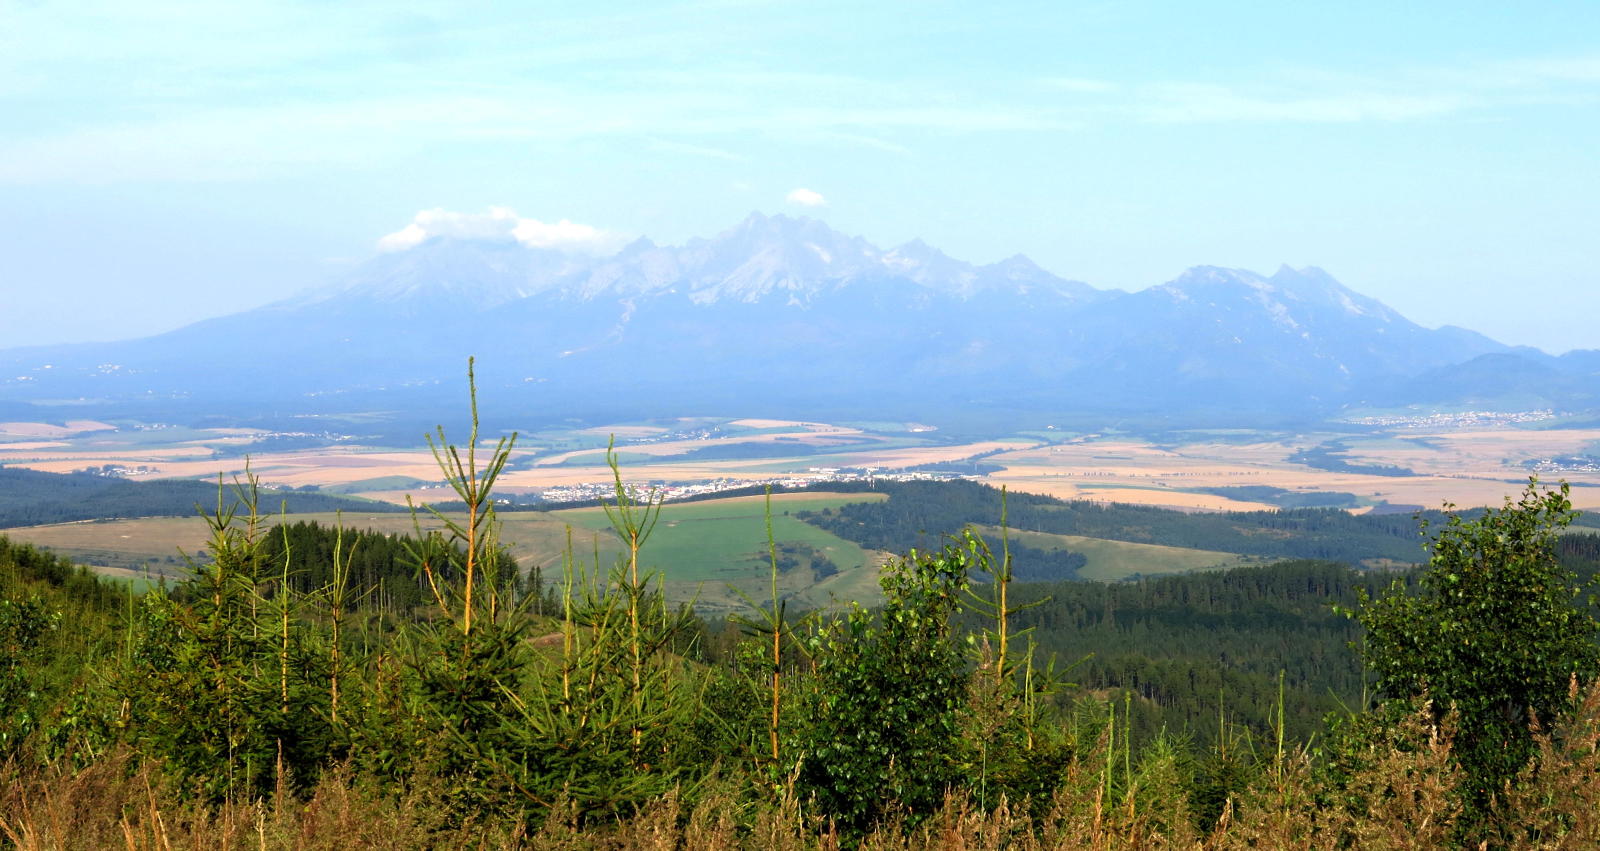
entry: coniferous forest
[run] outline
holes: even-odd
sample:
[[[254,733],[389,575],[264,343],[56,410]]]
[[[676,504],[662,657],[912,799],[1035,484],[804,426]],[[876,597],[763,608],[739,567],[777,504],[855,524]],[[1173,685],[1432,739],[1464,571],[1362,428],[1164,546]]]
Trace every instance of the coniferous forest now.
[[[773,594],[737,618],[713,624],[663,599],[648,554],[660,504],[617,481],[607,507],[623,556],[603,565],[570,550],[558,565],[519,565],[500,550],[491,494],[514,437],[484,449],[473,430],[458,448],[437,434],[437,459],[463,510],[438,517],[444,529],[395,537],[272,519],[251,479],[236,481],[208,519],[212,538],[184,581],[140,590],[105,580],[50,554],[0,539],[0,841],[19,848],[180,847],[874,848],[1427,847],[1582,848],[1600,843],[1600,697],[1595,613],[1583,589],[1600,558],[1600,538],[1559,534],[1575,518],[1564,488],[1531,483],[1520,499],[1481,513],[1427,518],[1428,564],[1396,574],[1314,559],[1116,584],[1023,581],[1009,539],[952,525],[884,570],[880,607],[792,612],[777,592],[780,552],[772,543]],[[1306,529],[1316,554],[1366,553],[1401,533],[1315,514],[1286,513],[1268,521]],[[965,485],[950,498],[992,506],[996,526],[1065,528],[1062,512]],[[1072,519],[1139,535],[1138,511],[1108,510]],[[1245,532],[1200,518],[1181,534],[1196,546]],[[880,526],[931,531],[956,510]],[[892,499],[838,512],[834,528],[863,511],[897,511]]]

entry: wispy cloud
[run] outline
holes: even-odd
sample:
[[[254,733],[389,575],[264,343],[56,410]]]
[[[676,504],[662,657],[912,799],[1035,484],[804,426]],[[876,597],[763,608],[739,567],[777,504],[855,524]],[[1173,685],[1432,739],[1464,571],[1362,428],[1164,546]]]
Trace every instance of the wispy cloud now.
[[[1259,94],[1224,86],[1201,84],[1169,84],[1150,88],[1133,110],[1139,117],[1157,122],[1268,122],[1343,123],[1373,120],[1398,121],[1439,116],[1474,107],[1482,103],[1478,98],[1458,93],[1412,93],[1365,91],[1320,94],[1298,93]]]
[[[748,161],[748,157],[723,149],[710,146],[656,138],[650,140],[650,147],[655,150],[734,162]]]

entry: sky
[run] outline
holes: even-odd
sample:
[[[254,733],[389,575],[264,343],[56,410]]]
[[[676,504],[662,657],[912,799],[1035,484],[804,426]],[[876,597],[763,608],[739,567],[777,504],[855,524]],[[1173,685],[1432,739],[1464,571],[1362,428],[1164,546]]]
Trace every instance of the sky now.
[[[347,2],[197,3],[0,0],[0,347],[141,337],[327,284],[379,250],[400,250],[420,234],[510,220],[530,240],[600,252],[636,235],[671,244],[726,229],[752,211],[811,215],[885,247],[919,237],[960,259],[986,263],[1021,252],[1055,273],[1103,287],[1143,289],[1203,264],[1255,269],[1315,265],[1425,325],[1456,324],[1556,353],[1600,344],[1600,3],[938,2],[425,3]]]

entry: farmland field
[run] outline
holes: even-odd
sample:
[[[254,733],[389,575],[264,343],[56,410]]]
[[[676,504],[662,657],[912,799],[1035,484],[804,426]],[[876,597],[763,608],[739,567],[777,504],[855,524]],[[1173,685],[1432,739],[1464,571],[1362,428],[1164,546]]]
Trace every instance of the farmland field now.
[[[1078,432],[1022,425],[1013,435],[955,435],[915,424],[875,423],[834,424],[783,420],[700,417],[524,431],[498,488],[503,495],[529,500],[554,489],[605,487],[611,477],[602,452],[613,436],[626,479],[669,486],[704,483],[827,482],[830,467],[900,474],[925,465],[942,465],[1018,491],[1074,499],[1154,505],[1189,511],[1268,510],[1273,506],[1247,498],[1253,485],[1297,493],[1336,492],[1355,496],[1355,512],[1388,506],[1437,506],[1447,500],[1465,506],[1497,503],[1520,488],[1539,459],[1582,456],[1600,443],[1600,428],[1565,428],[1557,419],[1534,427],[1469,415],[1397,419],[1389,425],[1312,427],[1302,430],[1203,429],[1157,433]],[[0,423],[0,464],[57,472],[109,465],[133,470],[138,477],[211,477],[242,472],[247,446],[253,470],[270,486],[325,489],[403,504],[408,495],[420,501],[443,499],[437,464],[420,440],[403,445],[355,434],[331,436],[327,445],[293,447],[295,436],[230,428],[74,421],[63,424]],[[1600,508],[1600,467],[1581,465],[1545,473],[1544,479],[1564,478],[1574,484],[1573,501],[1581,508]],[[1319,453],[1343,463],[1328,470],[1305,460]],[[359,432],[362,423],[329,424]],[[1401,475],[1377,474],[1383,468],[1400,468]]]

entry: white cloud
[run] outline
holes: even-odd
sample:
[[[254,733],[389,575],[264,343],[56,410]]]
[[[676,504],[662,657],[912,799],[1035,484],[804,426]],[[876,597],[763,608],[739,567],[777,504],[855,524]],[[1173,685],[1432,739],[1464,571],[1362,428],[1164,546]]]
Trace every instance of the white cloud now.
[[[518,241],[534,247],[576,250],[588,253],[608,253],[618,248],[622,237],[585,224],[575,223],[565,219],[552,223],[546,223],[533,219],[518,219],[511,233]]]
[[[602,255],[616,251],[626,239],[623,235],[564,219],[551,223],[519,216],[510,207],[496,206],[483,213],[461,213],[438,208],[418,212],[404,228],[381,237],[376,244],[379,251],[403,251],[437,236],[467,239],[513,239],[528,246]]]
[[[792,190],[785,198],[788,202],[808,207],[819,207],[827,205],[826,199],[818,192],[803,187]]]

